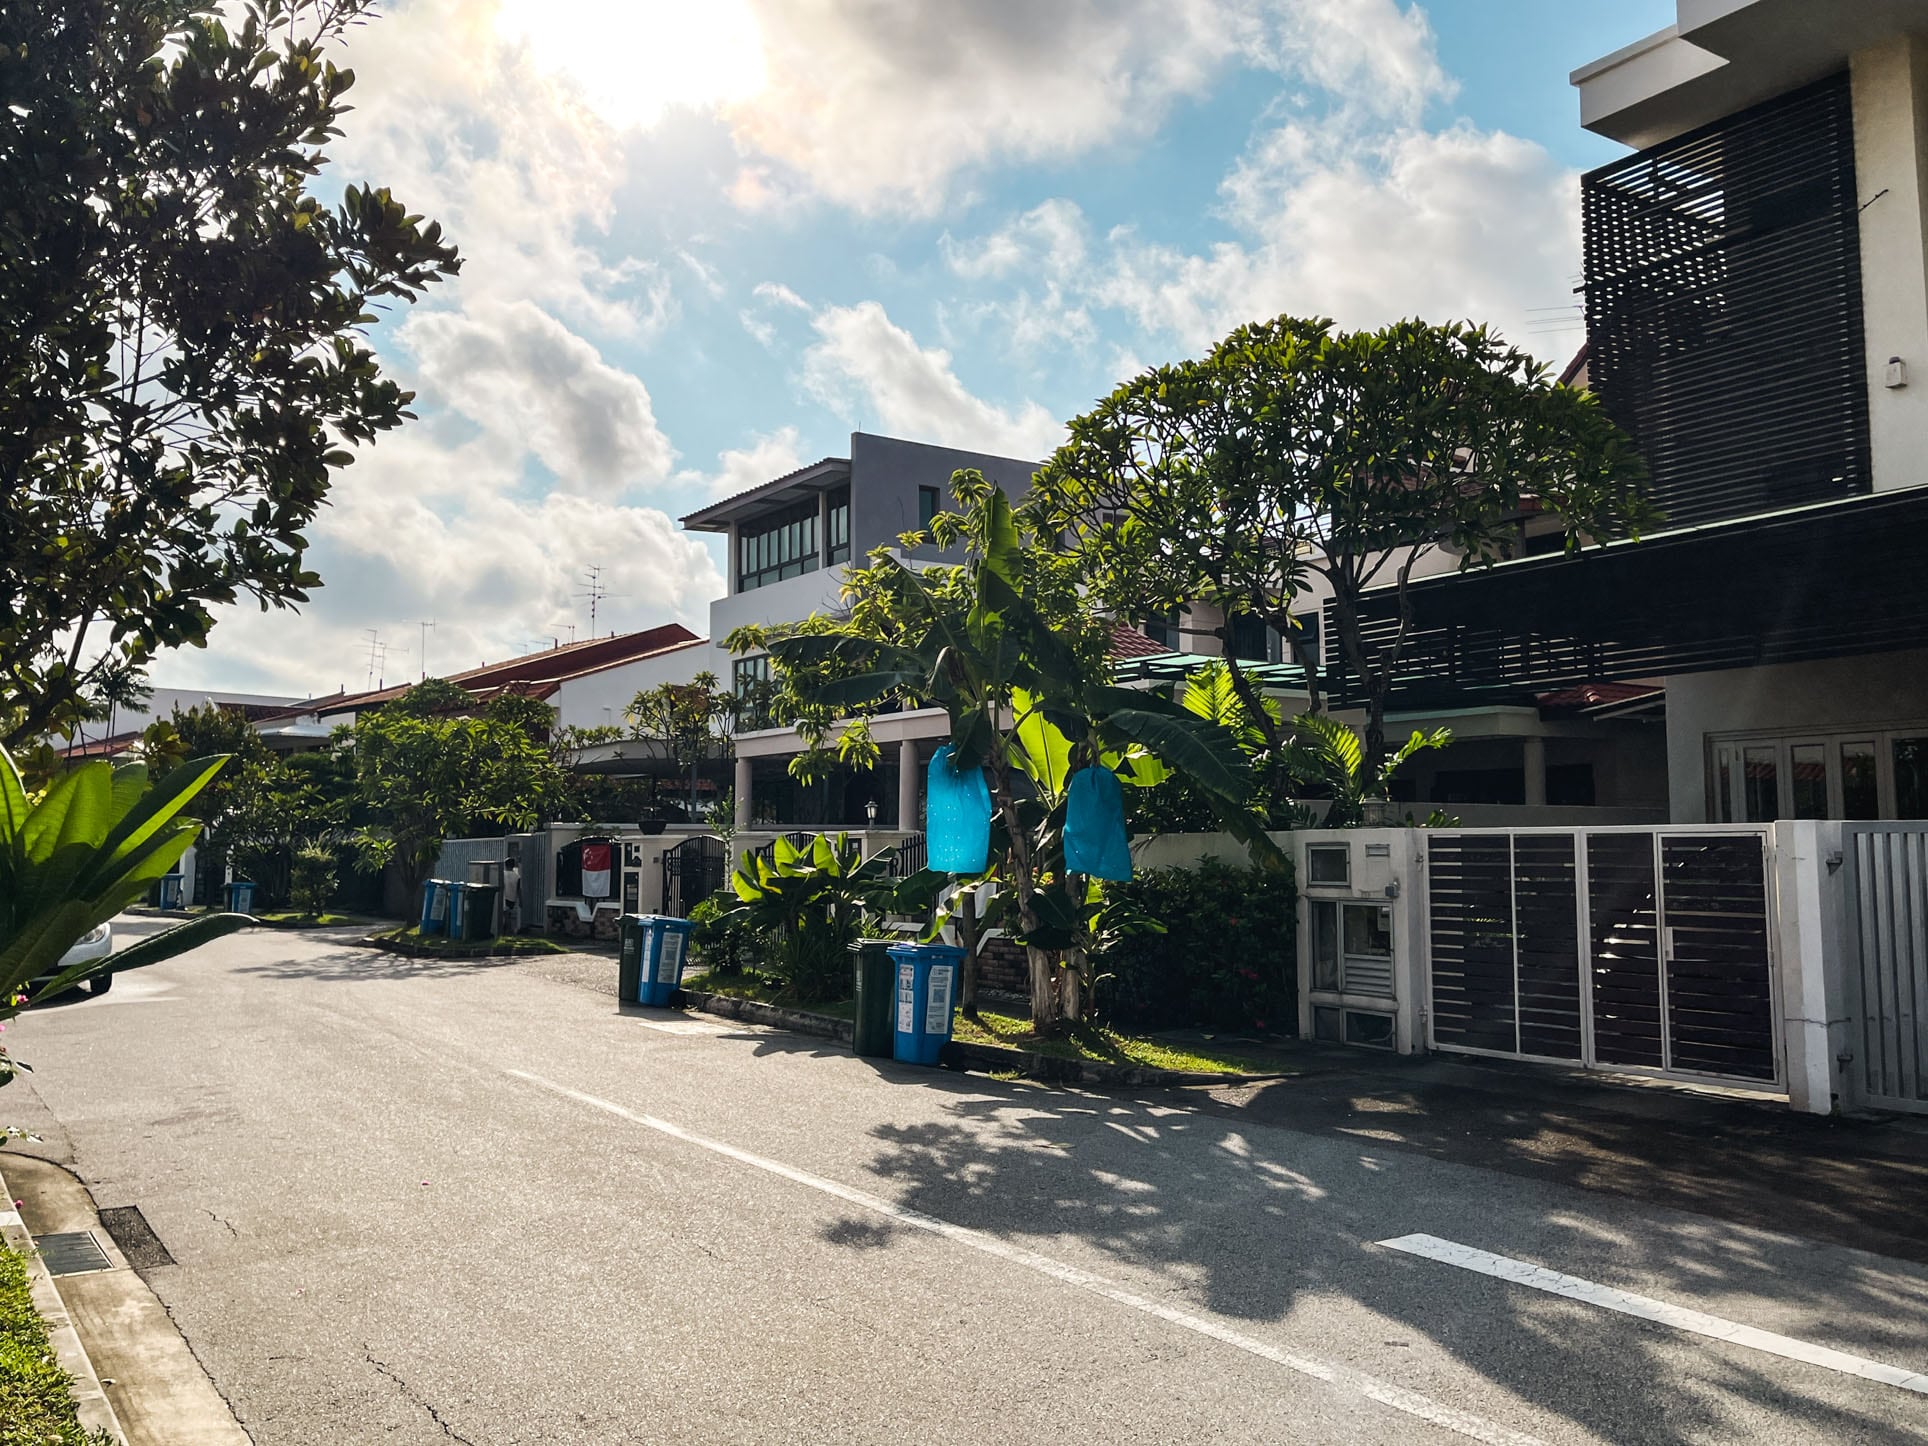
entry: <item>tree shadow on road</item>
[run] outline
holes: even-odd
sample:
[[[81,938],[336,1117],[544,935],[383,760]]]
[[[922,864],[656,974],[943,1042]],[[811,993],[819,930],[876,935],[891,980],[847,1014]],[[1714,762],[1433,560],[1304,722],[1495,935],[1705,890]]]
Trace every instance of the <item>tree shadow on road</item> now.
[[[299,957],[234,966],[233,973],[263,977],[338,982],[464,976],[513,968],[528,961],[526,956],[509,955],[466,959],[402,955],[367,946],[329,941],[320,948],[304,951]]]
[[[1723,1301],[1785,1298],[1800,1243],[1715,1229],[1704,1219],[1577,1198],[1557,1184],[1521,1181],[1504,1202],[1492,1201],[1494,1178],[1377,1146],[1258,1127],[1172,1105],[972,1083],[951,1108],[954,1122],[881,1126],[872,1169],[899,1204],[1063,1259],[1067,1237],[1113,1261],[1121,1284],[1259,1326],[1293,1316],[1313,1330],[1339,1308],[1335,1297],[1360,1303],[1385,1326],[1350,1354],[1358,1367],[1402,1383],[1402,1339],[1416,1332],[1495,1385],[1602,1438],[1674,1444],[1738,1438],[1735,1398],[1769,1407],[1797,1440],[1895,1440],[1894,1388],[1843,1377],[1831,1401],[1802,1393],[1787,1362],[1703,1341],[1558,1297],[1374,1246],[1373,1242],[1414,1232],[1432,1232],[1482,1249],[1580,1271],[1605,1284],[1674,1281],[1668,1298],[1720,1314]],[[1840,1347],[1919,1367],[1924,1346],[1917,1323],[1928,1316],[1928,1280],[1849,1255],[1826,1295],[1836,1321],[1893,1323],[1857,1334]],[[859,1214],[829,1227],[824,1238],[868,1252],[882,1243],[876,1219]]]

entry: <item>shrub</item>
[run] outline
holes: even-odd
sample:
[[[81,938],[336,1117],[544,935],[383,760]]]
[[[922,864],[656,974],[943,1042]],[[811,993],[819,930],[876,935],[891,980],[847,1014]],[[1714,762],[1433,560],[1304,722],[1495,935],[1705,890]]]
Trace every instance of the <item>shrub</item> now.
[[[1211,1027],[1295,1032],[1297,1015],[1296,883],[1290,870],[1272,872],[1207,861],[1195,868],[1156,869],[1106,888],[1164,926],[1166,932],[1127,935],[1096,958],[1095,1011],[1100,1020],[1118,1027],[1140,1029]]]
[[[765,934],[725,904],[723,895],[701,901],[693,907],[689,916],[694,927],[690,940],[697,958],[707,970],[718,975],[733,976],[761,967],[772,945]]]
[[[771,945],[767,966],[783,978],[799,1003],[835,1001],[849,996],[854,978],[847,946],[863,934],[865,909],[885,907],[896,886],[886,854],[863,860],[858,846],[840,834],[816,836],[800,849],[776,839],[770,857],[752,859],[732,875],[732,887],[739,902],[728,917],[755,929]]]
[[[321,913],[332,901],[337,883],[335,855],[332,850],[317,846],[300,848],[294,853],[291,869],[290,899],[296,909],[310,913]]]

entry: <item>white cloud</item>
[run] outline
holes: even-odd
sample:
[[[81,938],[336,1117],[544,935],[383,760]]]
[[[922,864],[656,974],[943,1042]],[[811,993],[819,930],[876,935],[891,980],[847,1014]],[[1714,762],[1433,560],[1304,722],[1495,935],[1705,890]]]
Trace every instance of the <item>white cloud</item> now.
[[[779,282],[759,282],[754,288],[753,295],[759,299],[800,311],[806,311],[810,309],[809,303],[789,287]]]
[[[1043,407],[1029,400],[1013,411],[991,405],[972,394],[956,375],[948,351],[922,348],[910,333],[892,322],[879,302],[865,301],[853,306],[825,308],[812,321],[820,339],[805,356],[804,384],[819,400],[863,427],[930,442],[1024,458],[1045,457],[1062,439],[1062,425]]]
[[[983,0],[967,5],[884,3],[879,0],[755,0],[767,84],[723,108],[746,158],[737,200],[746,205],[767,204],[784,189],[777,169],[804,178],[817,193],[858,209],[933,211],[948,197],[957,174],[1002,161],[1059,160],[1154,132],[1175,102],[1205,94],[1228,65],[1262,66],[1305,75],[1320,86],[1351,88],[1364,108],[1410,116],[1446,88],[1423,11],[1388,0]]]
[[[783,426],[773,433],[755,435],[746,447],[723,450],[718,456],[718,469],[712,474],[689,472],[679,474],[678,481],[699,487],[712,499],[725,498],[756,487],[798,469],[805,461],[799,450],[799,432],[794,426]]]
[[[1441,132],[1404,128],[1357,141],[1290,124],[1261,139],[1226,180],[1229,217],[1243,236],[1195,253],[1146,242],[1128,230],[1112,236],[1112,267],[1093,287],[1097,301],[1129,311],[1145,329],[1199,349],[1244,322],[1286,312],[1330,315],[1345,326],[1370,326],[1413,315],[1436,321],[1468,318],[1493,323],[1516,343],[1562,350],[1567,339],[1529,336],[1532,310],[1568,301],[1579,262],[1578,180],[1536,143],[1463,124]]]
[[[656,420],[648,390],[638,378],[605,362],[594,347],[533,304],[483,302],[463,312],[425,311],[412,314],[400,328],[400,343],[416,358],[427,392],[471,420],[493,439],[539,458],[566,491],[625,489],[660,483],[669,476],[674,452]]]

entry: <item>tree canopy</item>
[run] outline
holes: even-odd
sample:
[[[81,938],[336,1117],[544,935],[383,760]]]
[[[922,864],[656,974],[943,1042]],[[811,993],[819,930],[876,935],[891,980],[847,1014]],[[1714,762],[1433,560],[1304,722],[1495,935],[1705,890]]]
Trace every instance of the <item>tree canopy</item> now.
[[[1546,367],[1479,326],[1404,321],[1373,332],[1341,332],[1328,320],[1284,317],[1239,328],[1200,359],[1152,369],[1125,383],[1069,427],[1069,439],[1038,474],[1031,503],[1047,526],[1077,536],[1099,596],[1127,616],[1146,617],[1195,602],[1260,620],[1287,637],[1306,671],[1316,710],[1342,676],[1368,705],[1364,766],[1368,789],[1383,780],[1385,703],[1413,625],[1407,590],[1422,559],[1445,550],[1462,569],[1491,565],[1518,545],[1524,511],[1537,508],[1560,518],[1568,549],[1637,532],[1655,520],[1638,454],[1591,395],[1553,382]],[[1309,648],[1292,615],[1330,598],[1336,646],[1323,664]],[[1361,600],[1377,588],[1394,590],[1401,622],[1391,636],[1367,635]],[[1226,653],[1235,684],[1262,721],[1255,688],[1233,654],[1228,620]]]
[[[460,265],[452,244],[383,189],[351,184],[332,207],[313,196],[354,77],[328,59],[331,46],[372,12],[374,0],[12,0],[0,9],[0,702],[10,703],[0,741],[26,740],[66,725],[103,671],[143,663],[161,649],[205,643],[215,606],[251,596],[265,607],[299,603],[320,580],[303,565],[308,527],[354,449],[404,421],[411,395],[382,373],[364,335],[384,306],[408,303]]]

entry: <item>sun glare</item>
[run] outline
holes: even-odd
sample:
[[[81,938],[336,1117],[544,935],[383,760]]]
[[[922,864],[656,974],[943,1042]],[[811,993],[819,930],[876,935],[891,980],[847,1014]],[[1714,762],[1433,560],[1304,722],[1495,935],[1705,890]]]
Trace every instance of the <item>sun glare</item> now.
[[[579,87],[586,101],[610,123],[623,127],[653,125],[670,106],[715,107],[748,98],[762,88],[766,77],[759,28],[746,0],[501,0],[496,25],[505,39],[526,43],[539,66],[563,73]]]

